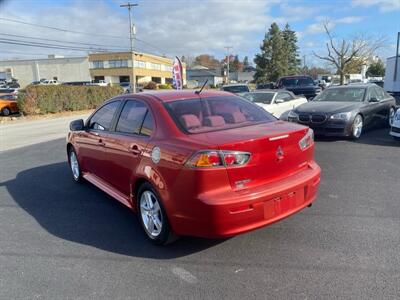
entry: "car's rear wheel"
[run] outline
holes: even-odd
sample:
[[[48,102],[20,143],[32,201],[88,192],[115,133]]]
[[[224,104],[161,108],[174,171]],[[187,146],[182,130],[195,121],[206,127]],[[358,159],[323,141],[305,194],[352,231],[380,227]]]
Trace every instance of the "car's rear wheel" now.
[[[72,146],[69,150],[68,156],[69,158],[69,163],[73,178],[75,182],[82,182],[83,180],[83,179],[79,163],[77,155]]]
[[[3,111],[1,111],[3,116],[9,116],[11,113],[10,109],[6,107],[1,110]]]
[[[173,242],[176,238],[170,227],[168,220],[167,215],[158,195],[152,186],[148,183],[143,183],[139,189],[137,195],[137,205],[140,222],[149,240],[158,245],[164,245]]]
[[[352,137],[353,139],[357,139],[361,136],[363,128],[363,120],[362,116],[358,114],[354,119],[353,121],[352,128],[352,133],[351,131]]]

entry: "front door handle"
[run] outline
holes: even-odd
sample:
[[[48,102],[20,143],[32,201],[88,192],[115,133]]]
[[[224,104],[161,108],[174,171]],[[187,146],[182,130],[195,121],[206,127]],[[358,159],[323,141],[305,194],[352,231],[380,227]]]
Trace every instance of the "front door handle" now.
[[[130,147],[129,151],[135,155],[140,155],[142,152],[137,145],[134,145]]]

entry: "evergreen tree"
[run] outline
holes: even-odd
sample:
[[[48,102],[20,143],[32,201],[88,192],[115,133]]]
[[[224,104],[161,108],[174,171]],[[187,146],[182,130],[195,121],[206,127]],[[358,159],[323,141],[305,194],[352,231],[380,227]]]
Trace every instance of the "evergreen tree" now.
[[[232,72],[236,72],[241,70],[242,68],[242,64],[240,63],[238,55],[234,55],[236,56],[234,58],[230,65],[230,68]]]
[[[373,63],[369,66],[367,71],[366,74],[369,77],[384,77],[385,75],[385,67],[382,61],[380,60],[376,61],[378,62]]]
[[[256,55],[254,61],[256,65],[256,72],[254,76],[255,81],[259,83],[271,81],[275,81],[281,76],[286,75],[287,65],[286,54],[284,48],[285,42],[281,31],[276,23],[272,23],[270,28],[266,34],[262,44],[260,48],[262,53]]]
[[[290,75],[297,74],[298,71],[301,64],[301,60],[299,58],[298,51],[299,47],[297,45],[297,38],[296,33],[292,30],[291,29],[288,23],[287,23],[283,31],[282,30],[282,35],[284,42],[284,47],[286,66],[285,73],[286,75]]]
[[[248,60],[248,56],[245,56],[243,62],[243,66],[244,70],[247,70],[248,69],[250,65]]]

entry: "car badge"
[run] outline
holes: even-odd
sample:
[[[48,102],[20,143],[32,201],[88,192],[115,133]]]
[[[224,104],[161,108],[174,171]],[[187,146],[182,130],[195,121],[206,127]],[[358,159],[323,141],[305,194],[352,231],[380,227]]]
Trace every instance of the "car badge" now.
[[[284,152],[281,146],[278,146],[276,153],[277,160],[280,161],[284,158]]]

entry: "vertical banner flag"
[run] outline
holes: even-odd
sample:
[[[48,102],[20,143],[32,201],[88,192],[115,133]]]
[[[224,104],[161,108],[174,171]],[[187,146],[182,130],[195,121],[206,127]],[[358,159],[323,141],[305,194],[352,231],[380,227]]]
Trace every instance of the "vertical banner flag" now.
[[[175,57],[172,70],[173,83],[173,87],[178,90],[181,90],[183,87],[183,83],[182,66],[181,62],[178,57]]]

